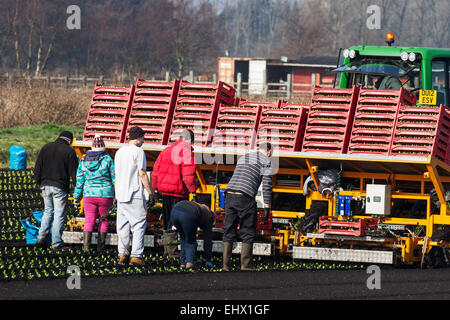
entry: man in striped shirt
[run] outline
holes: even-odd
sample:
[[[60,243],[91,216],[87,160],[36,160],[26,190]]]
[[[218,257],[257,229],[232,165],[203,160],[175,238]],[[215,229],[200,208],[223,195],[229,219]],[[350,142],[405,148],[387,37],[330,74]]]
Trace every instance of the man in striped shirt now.
[[[272,147],[270,143],[262,143],[259,147],[259,151],[250,152],[240,157],[238,161],[232,177],[228,184],[226,192],[225,209],[225,216],[223,242],[223,271],[229,271],[229,262],[232,251],[232,244],[237,241],[238,232],[237,227],[239,223],[239,235],[242,241],[241,256],[241,271],[254,271],[249,266],[251,259],[253,243],[256,237],[257,207],[255,197],[262,182],[262,187],[264,203],[264,219],[268,219],[271,204],[272,194],[272,178],[273,172],[270,158],[272,151]]]

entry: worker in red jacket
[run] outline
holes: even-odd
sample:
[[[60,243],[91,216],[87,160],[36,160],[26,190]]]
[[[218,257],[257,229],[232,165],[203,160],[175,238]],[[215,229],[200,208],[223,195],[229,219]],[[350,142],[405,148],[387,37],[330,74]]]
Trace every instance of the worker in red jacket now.
[[[163,204],[163,217],[164,231],[172,227],[170,216],[171,211],[174,205],[180,201],[189,199],[189,193],[195,193],[198,187],[196,180],[196,166],[193,151],[192,144],[194,140],[194,133],[190,130],[183,130],[180,134],[180,138],[176,143],[162,151],[156,161],[151,175],[152,181],[152,187],[158,192],[162,194]]]

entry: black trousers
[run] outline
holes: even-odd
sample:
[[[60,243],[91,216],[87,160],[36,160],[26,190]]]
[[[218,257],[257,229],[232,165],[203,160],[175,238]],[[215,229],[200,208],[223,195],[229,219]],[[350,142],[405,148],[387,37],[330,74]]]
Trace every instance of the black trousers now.
[[[163,222],[164,230],[171,228],[173,224],[172,223],[170,218],[170,214],[172,210],[172,209],[175,205],[177,203],[184,200],[190,200],[187,198],[183,197],[179,197],[166,195],[162,195],[162,199],[163,205],[162,209],[163,217]]]
[[[245,195],[227,193],[225,201],[225,214],[224,229],[223,242],[234,242],[238,241],[238,233],[242,242],[252,244],[256,237],[257,209],[257,205],[255,199]],[[239,226],[239,230],[237,230],[238,224]]]

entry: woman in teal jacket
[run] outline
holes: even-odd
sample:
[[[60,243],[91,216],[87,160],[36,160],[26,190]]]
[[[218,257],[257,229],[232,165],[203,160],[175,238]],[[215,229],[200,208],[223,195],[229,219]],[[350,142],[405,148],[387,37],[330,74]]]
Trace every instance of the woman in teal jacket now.
[[[80,162],[77,172],[76,186],[74,192],[74,201],[80,201],[83,197],[83,206],[85,215],[84,234],[84,251],[89,252],[92,235],[95,223],[98,215],[100,221],[98,229],[99,233],[97,250],[99,254],[104,246],[109,223],[107,219],[107,213],[113,204],[114,198],[114,164],[112,159],[105,151],[105,146],[102,137],[96,134],[90,151],[87,151],[86,155]]]

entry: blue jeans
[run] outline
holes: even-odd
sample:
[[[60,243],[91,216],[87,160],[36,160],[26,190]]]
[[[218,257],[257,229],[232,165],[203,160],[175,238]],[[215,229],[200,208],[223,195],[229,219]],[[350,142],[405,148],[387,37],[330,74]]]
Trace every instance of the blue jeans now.
[[[44,213],[41,224],[38,236],[38,240],[42,239],[48,235],[51,228],[52,238],[52,247],[58,247],[63,245],[62,237],[62,233],[64,229],[65,225],[65,210],[67,199],[67,193],[59,188],[51,186],[43,186],[41,188],[44,201]]]
[[[188,211],[186,211],[176,207],[174,207],[171,212],[171,219],[172,223],[176,228],[180,235],[180,243],[181,247],[180,256],[180,264],[185,265],[189,262],[195,264],[197,247],[196,236],[198,225],[197,219],[198,219],[196,215]]]

